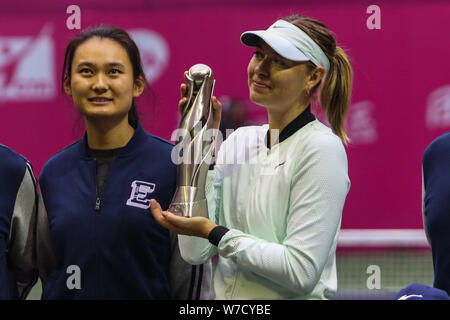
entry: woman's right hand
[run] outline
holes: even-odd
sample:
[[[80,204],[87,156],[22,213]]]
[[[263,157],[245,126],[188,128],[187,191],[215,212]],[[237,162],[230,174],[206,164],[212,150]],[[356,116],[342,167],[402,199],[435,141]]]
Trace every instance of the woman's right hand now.
[[[222,103],[214,96],[211,99],[212,103],[214,128],[219,129],[221,118]],[[187,77],[188,71],[185,71],[184,74],[185,79],[185,83],[180,84],[180,91],[181,99],[179,100],[178,107],[180,115],[182,116],[188,100],[186,96],[188,87],[187,86]],[[208,110],[206,116],[204,117],[208,118]]]

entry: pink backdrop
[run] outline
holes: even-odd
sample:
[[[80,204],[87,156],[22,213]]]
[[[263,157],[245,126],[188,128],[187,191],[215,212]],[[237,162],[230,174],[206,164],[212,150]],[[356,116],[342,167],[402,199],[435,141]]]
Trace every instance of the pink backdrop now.
[[[157,99],[154,106],[149,106],[151,99],[145,97],[138,102],[145,117],[141,120],[147,130],[168,139],[177,125],[177,102],[179,98],[179,85],[183,79],[183,71],[196,63],[205,63],[212,67],[217,81],[215,93],[218,97],[227,96],[248,100],[246,68],[253,50],[240,44],[239,37],[244,30],[265,28],[278,18],[297,12],[322,20],[337,36],[338,43],[346,49],[352,59],[355,74],[353,96],[347,125],[352,142],[348,147],[349,173],[352,185],[343,214],[343,228],[421,228],[421,157],[426,146],[436,137],[450,129],[450,48],[447,20],[450,15],[450,4],[431,0],[427,5],[416,2],[404,5],[399,2],[377,1],[381,11],[381,30],[369,30],[366,26],[368,1],[357,4],[351,1],[338,4],[331,1],[319,1],[315,4],[293,5],[288,2],[276,6],[270,5],[238,6],[237,1],[231,1],[229,5],[210,5],[205,1],[194,1],[195,5],[190,9],[178,1],[179,5],[165,6],[156,2],[153,8],[139,7],[139,1],[131,1],[127,10],[120,9],[116,1],[100,1],[78,1],[81,11],[81,28],[105,22],[120,26],[141,39],[139,45],[151,74],[152,85]],[[47,10],[36,4],[27,10],[19,11],[4,4],[0,16],[0,143],[7,145],[24,155],[33,163],[35,174],[39,174],[46,160],[57,151],[81,137],[83,130],[70,99],[60,94],[60,76],[65,46],[77,32],[66,27],[68,1],[59,1]],[[252,116],[259,120],[265,110],[248,102]],[[109,11],[102,10],[102,4],[109,5]]]

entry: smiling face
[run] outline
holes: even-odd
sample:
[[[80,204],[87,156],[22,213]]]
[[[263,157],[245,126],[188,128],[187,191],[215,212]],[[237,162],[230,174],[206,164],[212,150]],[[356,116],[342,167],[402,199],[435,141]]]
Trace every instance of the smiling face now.
[[[307,70],[306,62],[297,62],[286,59],[277,54],[275,51],[264,42],[260,41],[248,66],[248,80],[250,99],[257,104],[268,108],[274,111],[285,112],[292,108],[300,107],[305,102],[305,90],[307,87],[309,78]]]
[[[79,112],[87,119],[121,119],[128,120],[128,113],[132,105],[132,101],[133,97],[138,97],[142,92],[144,88],[144,83],[140,78],[135,80],[133,77],[133,68],[126,49],[116,41],[106,38],[93,37],[80,44],[76,50],[72,61],[70,78],[67,78],[65,82],[65,89],[66,93],[72,96],[74,103]]]

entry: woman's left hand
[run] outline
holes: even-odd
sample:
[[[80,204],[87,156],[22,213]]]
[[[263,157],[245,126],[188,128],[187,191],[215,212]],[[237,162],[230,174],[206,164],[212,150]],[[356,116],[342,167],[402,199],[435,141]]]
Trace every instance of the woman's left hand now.
[[[178,216],[168,211],[163,211],[159,203],[155,199],[151,199],[151,205],[150,209],[155,219],[159,224],[173,232],[177,234],[187,235],[191,236],[195,236],[207,239],[212,229],[217,226],[215,223],[208,219],[203,217],[192,217],[190,218]]]

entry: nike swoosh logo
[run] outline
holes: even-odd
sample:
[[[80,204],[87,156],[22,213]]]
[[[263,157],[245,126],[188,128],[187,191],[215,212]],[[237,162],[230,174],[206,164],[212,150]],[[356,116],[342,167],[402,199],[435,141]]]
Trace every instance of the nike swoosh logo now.
[[[423,297],[423,295],[417,295],[411,294],[413,295],[404,295],[397,299],[400,300],[406,300],[412,297],[424,298]]]
[[[287,162],[285,161],[281,163],[276,166],[275,169],[280,166],[285,164]]]

